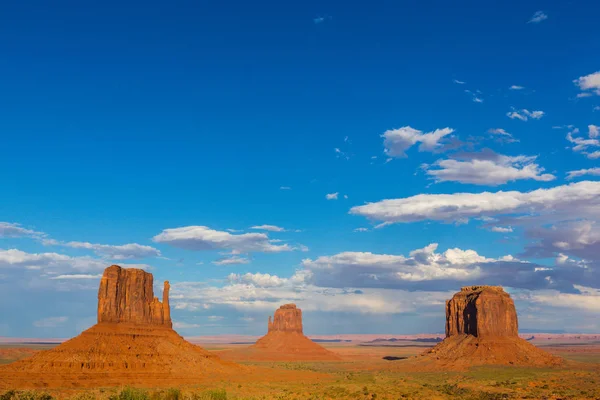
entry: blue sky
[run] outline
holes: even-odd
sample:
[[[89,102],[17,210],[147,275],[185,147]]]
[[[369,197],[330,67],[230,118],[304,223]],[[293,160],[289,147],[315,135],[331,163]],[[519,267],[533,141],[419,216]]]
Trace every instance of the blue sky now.
[[[503,284],[516,300],[522,329],[598,332],[600,304],[600,165],[600,34],[597,28],[597,1],[557,1],[484,3],[344,2],[226,2],[199,5],[194,2],[43,2],[31,1],[0,5],[0,119],[2,184],[0,195],[0,336],[62,337],[73,335],[94,323],[99,274],[110,264],[143,267],[154,273],[156,282],[170,279],[176,328],[184,335],[262,334],[268,317],[283,302],[295,302],[304,309],[306,333],[410,333],[443,331],[443,302],[464,284]]]

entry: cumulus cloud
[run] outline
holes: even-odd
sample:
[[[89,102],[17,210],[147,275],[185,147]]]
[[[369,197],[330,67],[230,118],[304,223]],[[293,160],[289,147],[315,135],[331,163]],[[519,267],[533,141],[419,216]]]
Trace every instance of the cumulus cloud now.
[[[527,246],[523,255],[529,257],[556,257],[560,255],[567,256],[576,257],[583,260],[592,261],[600,261],[600,227],[597,221],[593,220],[575,220],[561,222],[548,226],[541,226],[529,229],[527,232],[528,237],[534,239],[535,242]]]
[[[222,266],[223,265],[237,265],[246,264],[250,263],[250,260],[246,258],[234,256],[232,257],[222,258],[215,261],[213,261],[213,264]]]
[[[583,169],[571,171],[570,170],[567,174],[567,179],[570,180],[579,177],[587,175],[598,176],[600,176],[600,168],[596,167],[595,168]]]
[[[338,200],[339,191],[334,193],[326,194],[325,198],[328,200]]]
[[[573,81],[580,89],[586,93],[595,93],[596,95],[600,95],[600,71],[584,76],[578,78]]]
[[[283,232],[287,230],[283,228],[278,226],[272,225],[259,225],[257,226],[252,226],[251,229],[258,230],[262,230],[274,232]]]
[[[588,125],[588,136],[593,139],[598,137],[600,134],[600,127],[595,125]]]
[[[277,287],[285,285],[288,281],[288,279],[279,277],[275,275],[266,274],[258,273],[247,273],[242,275],[233,273],[228,276],[228,281],[232,283],[239,283],[250,284],[255,285],[259,287]]]
[[[385,154],[390,157],[397,158],[407,157],[406,152],[410,147],[419,143],[419,151],[424,152],[433,152],[441,148],[441,140],[445,137],[453,133],[454,129],[447,127],[426,133],[408,126],[400,128],[386,131],[382,136],[384,139]]]
[[[534,119],[540,119],[546,114],[542,111],[530,111],[526,109],[518,110],[512,109],[512,111],[510,111],[506,114],[509,118],[514,119],[518,119],[522,121],[527,121],[529,118]]]
[[[351,208],[350,213],[356,215],[360,215],[376,221],[381,221],[385,224],[402,223],[430,220],[446,222],[458,222],[477,217],[489,217],[505,215],[552,215],[557,218],[561,216],[566,217],[593,215],[600,215],[600,182],[583,181],[547,189],[538,189],[530,192],[510,191],[471,193],[437,194],[422,194],[410,197],[397,199],[388,199]]]
[[[397,290],[320,287],[308,282],[308,271],[297,271],[292,277],[284,278],[267,274],[248,274],[242,275],[230,274],[228,283],[222,287],[208,286],[202,282],[181,282],[172,284],[172,302],[176,309],[193,311],[218,307],[229,307],[242,312],[266,312],[271,313],[282,304],[295,303],[305,312],[319,311],[364,314],[393,314],[413,312],[431,307],[440,310],[451,293],[438,291],[428,292],[413,292]]]
[[[39,237],[44,235],[44,233],[25,228],[20,224],[16,223],[0,222],[0,238],[5,238],[28,237]]]
[[[461,153],[454,156],[455,159],[438,160],[431,166],[426,169],[426,173],[437,182],[443,182],[450,181],[470,184],[495,186],[518,180],[530,179],[547,182],[555,179],[555,175],[543,173],[544,169],[535,162],[537,156],[508,156],[499,154],[487,149],[481,152],[469,153]]]
[[[68,321],[68,317],[66,316],[60,316],[58,317],[50,317],[38,320],[33,322],[33,326],[37,328],[54,328],[62,325]]]
[[[287,244],[275,244],[279,242],[269,239],[268,235],[264,233],[247,233],[238,235],[223,231],[219,231],[211,229],[205,226],[188,226],[184,227],[167,229],[153,238],[154,242],[168,244],[180,248],[199,251],[208,250],[231,250],[234,254],[254,252],[259,252],[272,253],[290,251],[295,249]]]
[[[536,11],[528,22],[529,23],[539,23],[547,19],[549,17],[542,11]]]
[[[550,290],[531,292],[527,298],[529,301],[547,306],[563,309],[581,309],[593,312],[595,313],[600,312],[600,290],[580,285],[575,285],[575,287],[580,293],[561,293],[556,290]]]
[[[525,289],[554,289],[564,291],[574,291],[574,285],[590,280],[582,276],[582,267],[572,268],[545,266],[527,262],[510,255],[498,258],[490,258],[480,255],[476,251],[451,248],[442,253],[436,253],[438,245],[434,243],[420,249],[414,250],[406,257],[401,255],[375,254],[367,252],[344,252],[335,255],[303,260],[302,264],[309,273],[307,281],[311,284],[321,287],[379,288],[409,290],[451,290],[459,286],[485,283]],[[596,284],[600,284],[600,274],[595,273],[592,281]]]
[[[523,86],[513,85],[508,89],[513,90],[523,90],[524,88]]]

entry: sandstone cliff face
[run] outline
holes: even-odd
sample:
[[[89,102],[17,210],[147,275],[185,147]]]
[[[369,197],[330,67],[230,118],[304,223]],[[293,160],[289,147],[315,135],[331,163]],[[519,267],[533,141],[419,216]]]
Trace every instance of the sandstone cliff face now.
[[[168,282],[164,282],[163,300],[162,304],[153,294],[153,275],[139,269],[123,269],[115,264],[105,269],[101,280],[98,295],[98,323],[129,323],[143,325],[160,325],[172,328],[168,296],[170,287]]]
[[[516,310],[513,302],[508,293],[504,292],[503,288],[498,286],[469,286],[462,289],[446,302],[446,337],[465,334],[481,338],[486,337],[518,336],[518,324]]]
[[[291,332],[303,334],[302,319],[302,311],[297,308],[295,304],[287,304],[282,306],[276,310],[274,315],[273,320],[269,316],[268,328],[268,332]]]

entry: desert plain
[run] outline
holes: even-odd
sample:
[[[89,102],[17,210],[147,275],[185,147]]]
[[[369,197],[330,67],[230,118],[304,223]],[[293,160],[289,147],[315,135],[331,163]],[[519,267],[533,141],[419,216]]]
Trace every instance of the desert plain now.
[[[28,339],[0,338],[0,400],[96,399],[126,400],[169,399],[473,399],[600,399],[600,334],[519,334],[517,313],[511,296],[498,286],[470,286],[461,288],[446,304],[446,324],[444,333],[412,335],[339,335],[307,337],[304,333],[302,310],[294,304],[282,304],[266,322],[266,334],[261,337],[235,335],[182,338],[172,327],[169,302],[169,282],[164,283],[162,301],[154,297],[152,274],[136,269],[126,269],[113,265],[104,271],[98,293],[98,323],[72,339]]]

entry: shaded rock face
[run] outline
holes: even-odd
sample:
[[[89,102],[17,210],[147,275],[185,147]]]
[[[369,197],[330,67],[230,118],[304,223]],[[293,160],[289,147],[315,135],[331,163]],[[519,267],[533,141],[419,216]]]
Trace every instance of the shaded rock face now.
[[[498,286],[469,286],[462,289],[446,302],[446,337],[464,334],[479,337],[518,337],[518,323],[516,309],[513,301],[503,288]]]
[[[273,319],[269,316],[268,327],[268,332],[291,332],[303,334],[302,319],[302,311],[293,304],[287,304],[282,306],[276,310]]]
[[[98,323],[129,323],[141,325],[160,325],[172,328],[169,303],[169,292],[170,286],[168,281],[164,282],[163,299],[162,303],[154,296],[153,287],[153,275],[139,269],[123,269],[115,264],[105,269],[101,280],[98,295]]]

